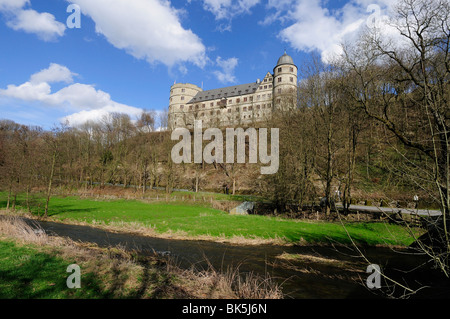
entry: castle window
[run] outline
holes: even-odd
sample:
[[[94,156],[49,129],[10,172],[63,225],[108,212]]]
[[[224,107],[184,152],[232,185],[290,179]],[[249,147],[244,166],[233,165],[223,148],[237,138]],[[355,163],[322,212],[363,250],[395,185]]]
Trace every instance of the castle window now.
[[[269,85],[269,88],[272,88],[272,85]]]
[[[266,78],[265,77],[264,82],[267,82],[268,79]]]
[[[202,108],[205,108],[206,106],[206,104],[202,104]]]
[[[182,105],[181,104],[180,109],[184,109],[184,105]]]
[[[210,103],[210,106],[213,107],[214,106],[214,102]]]
[[[260,100],[260,95],[258,95],[257,98],[257,100]]]
[[[250,101],[253,101],[253,97],[250,97]]]
[[[268,88],[266,84],[264,87],[264,89],[267,89]]]
[[[199,105],[196,105],[195,108],[198,109],[199,109]]]
[[[266,97],[265,93],[264,95],[263,93],[262,98],[265,99]]]
[[[248,101],[248,98],[246,97],[245,96],[243,101],[246,102]]]
[[[185,91],[184,87],[182,90],[181,88],[181,92],[184,93]]]
[[[247,107],[244,107],[243,110],[245,113],[247,111]]]
[[[265,109],[266,108],[266,104],[263,104],[262,108]]]
[[[268,95],[268,98],[271,98],[272,96],[272,94],[270,92]]]
[[[253,106],[249,106],[249,111],[253,110]]]
[[[290,67],[290,72],[294,72],[294,68],[292,67]]]
[[[185,98],[183,95],[181,98],[182,102]]]
[[[294,82],[294,78],[292,77],[290,77],[290,82]]]
[[[259,105],[257,105],[257,109],[259,110],[261,106]]]
[[[238,98],[236,101],[236,103],[240,103],[240,99]]]
[[[278,72],[282,72],[282,68],[280,68],[282,67],[278,68]]]
[[[229,100],[228,103],[231,104],[233,103],[232,100]]]
[[[189,110],[192,110],[193,108],[193,106],[191,104],[189,107]]]
[[[278,93],[281,94],[282,93],[282,89],[280,89],[282,88],[278,89]]]
[[[279,77],[278,80],[279,83],[282,82],[282,77]]]

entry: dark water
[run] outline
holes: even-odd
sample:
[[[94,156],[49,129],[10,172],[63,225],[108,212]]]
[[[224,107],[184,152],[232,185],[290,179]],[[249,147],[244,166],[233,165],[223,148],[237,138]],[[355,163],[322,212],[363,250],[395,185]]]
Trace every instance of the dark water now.
[[[124,248],[137,250],[144,254],[157,252],[163,255],[170,255],[180,267],[190,267],[195,266],[198,270],[207,268],[206,259],[217,270],[226,270],[230,267],[239,268],[240,273],[252,272],[263,276],[268,275],[281,285],[286,298],[309,299],[379,298],[379,291],[372,291],[365,286],[366,278],[370,275],[366,273],[368,263],[360,258],[358,252],[346,247],[301,246],[289,247],[268,245],[252,246],[241,246],[203,241],[194,241],[162,239],[123,233],[114,233],[86,226],[71,225],[49,222],[40,222],[41,227],[49,234],[67,237],[75,241],[90,242],[103,247],[115,246],[119,245]],[[367,248],[362,250],[371,263],[378,264],[385,271],[395,275],[399,282],[403,279],[416,282],[422,280],[428,281],[439,280],[431,276],[429,271],[411,273],[410,271],[423,262],[423,257],[412,254],[408,251],[396,251],[386,248]],[[335,259],[340,262],[331,262],[285,261],[276,257],[284,253],[310,255],[318,257]],[[448,290],[438,292],[440,297],[447,297]],[[343,262],[350,265],[352,269],[339,267]],[[429,293],[424,296],[433,298]]]

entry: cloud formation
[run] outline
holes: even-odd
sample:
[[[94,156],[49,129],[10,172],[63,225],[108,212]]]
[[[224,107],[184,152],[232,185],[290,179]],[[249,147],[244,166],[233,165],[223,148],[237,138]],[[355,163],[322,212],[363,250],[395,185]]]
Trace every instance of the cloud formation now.
[[[221,68],[221,71],[214,71],[214,73],[217,79],[222,83],[232,83],[236,82],[236,79],[234,75],[234,71],[238,64],[238,59],[234,57],[225,60],[223,59],[219,56],[216,60],[217,65]]]
[[[259,24],[268,25],[277,22],[288,26],[283,28],[279,34],[279,36],[283,41],[287,42],[294,48],[298,50],[307,52],[316,50],[320,52],[325,62],[342,53],[341,45],[346,42],[353,42],[361,31],[370,24],[371,19],[380,19],[384,16],[388,15],[396,1],[384,0],[351,0],[342,7],[334,10],[330,10],[324,6],[324,2],[320,0],[269,0],[267,8],[273,11]],[[386,32],[391,33],[392,30],[388,31],[388,26],[384,25]]]
[[[74,83],[67,86],[52,94],[51,83],[73,83],[73,77],[77,75],[64,66],[53,63],[46,69],[40,71],[32,75],[28,81],[18,86],[14,85],[8,85],[6,89],[0,89],[0,96],[2,96],[30,102],[39,102],[48,107],[63,109],[73,113],[61,119],[63,122],[68,121],[70,125],[79,125],[89,120],[94,121],[98,121],[105,115],[112,112],[129,114],[133,118],[141,114],[142,109],[130,106],[113,101],[110,95],[104,91],[98,90],[92,85],[78,83]]]
[[[216,21],[226,21],[222,24],[217,25],[220,31],[231,31],[231,21],[236,17],[243,14],[250,14],[252,8],[261,2],[260,0],[203,0],[203,6],[204,10],[211,12],[215,17]]]
[[[0,0],[0,12],[4,14],[7,20],[6,22],[7,26],[16,31],[23,31],[27,33],[36,34],[41,39],[45,41],[52,41],[64,35],[66,27],[63,23],[58,22],[52,14],[46,12],[40,13],[32,9],[26,8],[31,5],[29,0]]]
[[[199,37],[191,31],[182,27],[178,11],[172,7],[168,1],[156,0],[95,0],[68,0],[80,6],[83,14],[89,16],[95,22],[97,34],[101,34],[115,47],[125,51],[137,59],[144,59],[150,63],[161,62],[170,67],[176,64],[189,62],[202,68],[206,64],[205,47]]]
[[[217,20],[226,19],[232,19],[236,16],[240,14],[246,13],[250,13],[250,9],[256,5],[260,3],[260,0],[203,0],[203,6],[205,10],[209,11],[214,14]]]

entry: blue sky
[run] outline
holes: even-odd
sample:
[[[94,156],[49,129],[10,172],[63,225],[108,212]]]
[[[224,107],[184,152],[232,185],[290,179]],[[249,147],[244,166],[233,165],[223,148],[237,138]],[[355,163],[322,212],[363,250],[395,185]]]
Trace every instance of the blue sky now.
[[[66,119],[74,126],[86,120],[98,120],[108,112],[124,112],[134,119],[142,109],[158,111],[167,110],[170,88],[174,82],[191,83],[210,89],[252,82],[272,71],[277,59],[287,50],[299,67],[310,52],[318,52],[325,61],[331,56],[339,53],[339,44],[345,41],[352,41],[371,16],[384,14],[393,5],[391,0],[354,0],[342,1],[297,0],[96,0],[0,0],[0,118],[10,119],[20,123],[48,128]],[[71,13],[66,11],[70,4],[77,4],[81,10],[81,28],[69,28],[66,22]]]

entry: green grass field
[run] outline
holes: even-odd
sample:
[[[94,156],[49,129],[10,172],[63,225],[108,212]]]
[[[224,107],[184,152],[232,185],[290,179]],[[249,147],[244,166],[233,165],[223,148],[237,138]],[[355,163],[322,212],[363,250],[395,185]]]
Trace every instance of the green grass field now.
[[[71,274],[65,271],[73,261],[62,259],[51,254],[42,252],[30,245],[21,246],[9,241],[0,241],[0,299],[51,299],[74,298],[99,298],[104,297],[99,287],[99,283],[89,272],[85,276],[84,289],[68,289],[66,283],[67,277]]]
[[[181,231],[190,237],[201,236],[206,236],[230,238],[234,236],[240,236],[248,239],[259,238],[267,240],[276,239],[282,239],[288,243],[304,242],[313,243],[323,243],[328,242],[351,243],[344,228],[340,223],[300,221],[263,216],[251,215],[244,216],[230,215],[224,212],[210,208],[204,204],[174,203],[157,202],[153,203],[146,203],[135,200],[123,200],[99,201],[91,199],[82,199],[75,197],[52,197],[50,205],[49,217],[57,221],[74,221],[78,222],[114,224],[122,222],[129,223],[133,222],[146,227],[151,227],[158,233],[176,232]],[[354,241],[360,244],[377,245],[394,245],[407,246],[414,241],[405,229],[397,225],[381,223],[348,223],[346,227]],[[0,207],[6,207],[6,193],[0,193]],[[18,208],[23,208],[23,198],[19,198]]]

